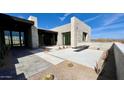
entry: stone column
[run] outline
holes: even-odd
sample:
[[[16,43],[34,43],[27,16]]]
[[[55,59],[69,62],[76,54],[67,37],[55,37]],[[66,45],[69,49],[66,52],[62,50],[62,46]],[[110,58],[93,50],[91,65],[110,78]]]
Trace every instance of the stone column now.
[[[77,31],[76,23],[76,19],[77,18],[73,17],[71,19],[71,47],[74,48],[77,46],[77,36],[76,29]]]
[[[31,26],[31,38],[32,48],[38,48],[39,46],[39,42],[38,31],[37,26],[38,28],[37,22],[37,18],[33,16],[30,16],[28,19],[32,21],[34,21],[34,25]]]
[[[31,36],[32,44],[32,48],[38,48],[39,47],[39,43],[38,32],[37,28],[34,26],[32,26],[31,29]]]
[[[91,28],[89,28],[88,38],[88,42],[91,42]]]
[[[2,40],[1,29],[0,31],[0,52],[1,50],[2,44]]]
[[[58,32],[57,40],[57,44],[58,46],[62,46],[63,45],[62,40],[63,36],[62,38],[62,33],[60,32]]]
[[[22,43],[21,40],[22,42],[21,37],[21,32],[19,30],[19,38],[20,46],[22,46]]]

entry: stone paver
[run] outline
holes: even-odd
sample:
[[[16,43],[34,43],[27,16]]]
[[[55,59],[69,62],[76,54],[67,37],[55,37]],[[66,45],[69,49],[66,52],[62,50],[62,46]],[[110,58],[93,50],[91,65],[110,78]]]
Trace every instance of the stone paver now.
[[[53,56],[65,59],[65,60],[69,60],[76,63],[84,65],[89,67],[94,68],[95,65],[96,67],[96,62],[98,62],[100,58],[104,52],[104,51],[99,50],[87,49],[83,50],[79,52],[74,52],[74,50],[70,48],[66,49],[63,49],[58,51],[50,52],[48,53],[51,54]]]
[[[60,63],[64,61],[62,58],[56,57],[44,52],[42,52],[34,54],[49,62],[55,65]]]
[[[33,54],[29,53],[28,54],[29,50],[24,49],[22,50],[18,50],[20,51],[16,50],[14,52],[14,56],[16,52],[16,56],[15,56],[18,61],[19,62],[15,64],[16,72],[18,74],[24,73],[25,77],[27,78],[33,75],[34,74],[35,74],[44,70],[51,66],[52,66],[52,64],[41,58]],[[27,55],[23,55],[23,51],[24,52],[26,53],[27,51]]]
[[[44,60],[34,55],[29,55],[31,56],[20,58],[18,59],[19,63],[19,64],[14,65],[16,66],[16,70],[17,74],[24,73],[26,78],[32,75],[44,70],[51,66],[53,64],[51,64]]]
[[[91,69],[96,65],[97,59],[98,61],[103,52],[104,51],[98,50],[87,49],[79,52],[74,52],[73,49],[69,48],[66,49],[58,50],[56,50],[48,52],[43,52],[42,50],[38,49],[38,50],[20,49],[13,49],[12,51],[12,55],[11,60],[12,60],[14,76],[16,77],[16,75],[19,76],[21,75],[20,79],[22,79],[22,75],[25,79],[42,79],[40,78],[47,74],[52,73],[55,75],[55,79],[91,79],[96,79],[97,77],[96,73],[95,73],[94,69]],[[75,65],[72,67],[67,67],[68,63],[72,63]],[[18,78],[17,76],[16,80]],[[68,61],[65,61],[66,60]],[[5,70],[6,72],[6,69]]]

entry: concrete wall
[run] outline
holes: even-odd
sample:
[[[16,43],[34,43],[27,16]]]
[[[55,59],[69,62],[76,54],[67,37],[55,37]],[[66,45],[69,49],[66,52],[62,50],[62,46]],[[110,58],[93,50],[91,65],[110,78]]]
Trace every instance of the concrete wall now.
[[[90,39],[91,35],[91,28],[83,22],[76,18],[77,17],[72,17],[71,20],[71,47],[75,47],[79,44],[77,43],[85,42],[89,42],[91,38]],[[87,41],[82,41],[83,39],[83,32],[87,33],[86,40]]]
[[[117,78],[119,80],[124,80],[124,44],[119,43],[115,43],[114,46],[114,52],[116,64]]]
[[[37,19],[38,18],[31,16],[27,19],[33,21],[34,21],[34,25],[32,26],[31,27],[31,40],[32,48],[38,48],[39,46],[39,42],[38,31],[37,26],[38,28]]]
[[[62,26],[61,26],[51,29],[53,31],[58,32],[57,41],[57,45],[59,46],[63,45],[63,40],[62,33],[69,32],[71,31],[71,24],[69,23],[70,24],[66,24]]]

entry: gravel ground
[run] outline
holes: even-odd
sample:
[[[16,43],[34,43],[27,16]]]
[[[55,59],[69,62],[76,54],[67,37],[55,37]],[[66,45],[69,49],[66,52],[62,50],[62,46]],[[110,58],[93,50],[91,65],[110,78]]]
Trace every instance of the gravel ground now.
[[[53,74],[54,75],[54,79],[57,80],[95,80],[97,79],[97,75],[95,71],[92,69],[88,67],[78,64],[71,62],[67,60],[63,62],[49,68],[41,72],[34,75],[27,79],[32,80],[42,80],[42,78],[49,74]],[[73,66],[71,65],[70,67],[68,66],[70,63],[74,65]]]

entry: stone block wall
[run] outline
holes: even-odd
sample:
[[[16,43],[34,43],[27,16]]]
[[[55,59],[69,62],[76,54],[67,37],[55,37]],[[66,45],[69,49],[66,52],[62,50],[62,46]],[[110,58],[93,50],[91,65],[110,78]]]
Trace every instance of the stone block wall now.
[[[58,46],[62,46],[63,44],[63,38],[62,33],[69,32],[71,31],[71,24],[69,23],[70,24],[66,24],[62,26],[60,26],[52,29],[50,30],[58,32],[57,40],[57,44]]]
[[[37,26],[38,28],[37,19],[37,18],[33,16],[30,16],[28,19],[32,21],[34,21],[34,25],[31,26],[31,42],[32,46],[30,47],[34,48],[38,48],[39,46],[39,42],[38,31]]]
[[[83,22],[76,18],[77,17],[72,17],[71,20],[71,47],[75,47],[79,44],[77,43],[85,42],[89,42],[91,38],[91,28]],[[86,40],[86,41],[81,40],[83,39],[83,32],[87,33]]]

